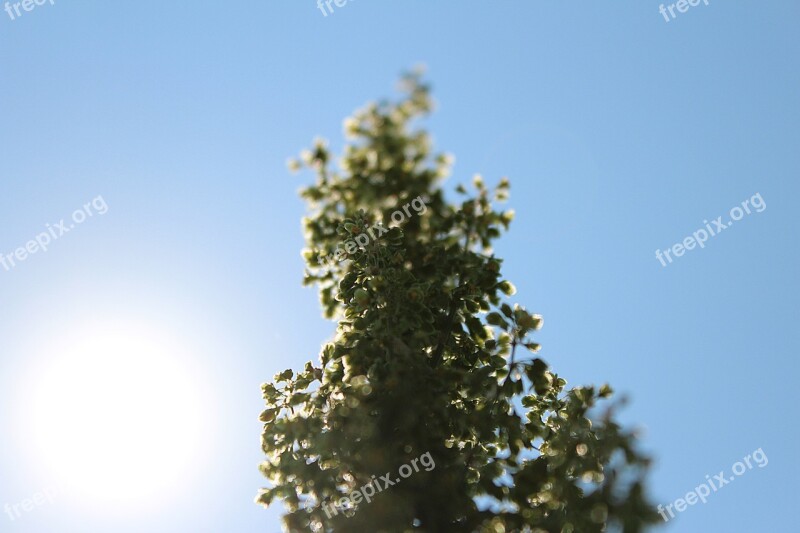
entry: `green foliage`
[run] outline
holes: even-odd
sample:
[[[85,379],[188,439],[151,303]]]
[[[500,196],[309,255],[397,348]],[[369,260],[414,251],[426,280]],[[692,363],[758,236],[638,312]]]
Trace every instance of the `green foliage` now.
[[[398,102],[373,103],[344,122],[350,140],[336,170],[326,145],[320,140],[292,166],[313,168],[317,182],[301,191],[312,211],[304,221],[307,241],[305,284],[318,284],[325,316],[339,319],[336,337],[323,347],[318,364],[308,363],[302,372],[284,371],[262,387],[266,405],[262,443],[266,458],[260,468],[271,484],[256,499],[264,506],[281,499],[286,506],[285,525],[291,531],[563,532],[640,531],[658,518],[644,496],[642,480],[649,462],[634,449],[632,435],[619,427],[610,408],[598,414],[593,409],[600,398],[611,396],[610,387],[565,389],[566,382],[535,355],[540,346],[532,339],[543,318],[505,300],[516,290],[501,274],[502,260],[492,255],[491,244],[511,222],[514,213],[494,209],[493,202],[507,199],[509,183],[504,179],[492,190],[476,176],[471,195],[463,185],[456,188],[463,200],[448,204],[438,183],[449,173],[450,157],[432,156],[428,134],[410,124],[431,110],[428,88],[414,75],[404,78],[406,96]],[[416,473],[352,509],[328,517],[322,507],[428,451],[436,461],[436,469]],[[342,252],[341,242],[378,224],[393,227],[389,214],[420,196],[428,208],[359,248]],[[338,253],[339,260],[322,260]]]

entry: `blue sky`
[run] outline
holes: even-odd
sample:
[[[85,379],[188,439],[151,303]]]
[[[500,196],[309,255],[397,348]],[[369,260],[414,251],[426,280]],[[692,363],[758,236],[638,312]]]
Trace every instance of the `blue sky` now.
[[[7,255],[100,196],[109,210],[91,217],[0,276],[0,505],[23,502],[57,481],[68,488],[14,518],[0,514],[0,532],[278,532],[280,508],[264,510],[251,503],[259,487],[260,382],[315,357],[334,327],[320,318],[316,291],[300,287],[303,205],[295,192],[310,176],[289,174],[284,163],[319,135],[342,147],[341,119],[369,100],[392,95],[399,72],[424,62],[439,106],[428,121],[438,149],[457,156],[449,187],[480,172],[491,184],[508,175],[517,218],[496,249],[518,291],[515,300],[544,316],[543,357],[572,384],[609,382],[632,400],[622,418],[642,430],[642,446],[656,458],[651,487],[654,499],[666,505],[761,447],[770,460],[679,515],[664,531],[773,531],[795,522],[793,492],[797,477],[798,345],[797,220],[800,125],[797,2],[703,2],[666,23],[656,2],[350,2],[324,17],[312,0],[285,2],[130,2],[114,5],[54,0],[12,19],[0,10],[0,254]],[[129,470],[96,472],[97,485],[69,478],[63,464],[48,458],[64,435],[40,443],[49,404],[57,414],[61,396],[34,393],[55,362],[78,352],[65,338],[99,323],[122,324],[123,338],[149,345],[166,336],[186,354],[175,360],[197,398],[184,469],[165,472],[176,479],[151,495],[132,488]],[[758,192],[766,205],[665,267],[654,257]],[[103,506],[103,497],[126,488],[143,496]],[[132,399],[149,391],[125,388],[118,393]],[[113,407],[120,399],[111,392],[97,401]],[[51,427],[71,428],[55,415]]]

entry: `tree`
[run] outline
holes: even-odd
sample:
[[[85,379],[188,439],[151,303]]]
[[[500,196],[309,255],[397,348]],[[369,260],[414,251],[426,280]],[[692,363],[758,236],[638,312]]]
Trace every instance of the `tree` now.
[[[609,386],[566,388],[566,382],[535,355],[540,347],[531,337],[542,325],[542,317],[506,301],[516,290],[501,274],[502,260],[492,255],[491,244],[510,223],[514,212],[494,210],[493,202],[506,200],[510,183],[504,178],[491,190],[478,176],[473,180],[474,194],[458,185],[461,203],[448,203],[439,183],[449,172],[450,157],[432,154],[428,135],[412,123],[432,110],[429,89],[416,73],[403,78],[405,95],[399,101],[371,104],[344,122],[350,141],[336,170],[325,142],[319,141],[291,165],[315,170],[316,182],[301,191],[312,211],[304,221],[307,243],[305,285],[318,285],[325,317],[338,319],[336,338],[323,346],[318,364],[309,361],[302,372],[283,371],[261,387],[268,408],[262,413],[264,462],[259,467],[271,484],[256,499],[265,506],[282,499],[287,508],[283,523],[291,531],[561,532],[640,531],[658,518],[644,495],[643,481],[649,461],[635,449],[634,436],[615,423],[613,407],[597,413],[596,403],[612,394]]]

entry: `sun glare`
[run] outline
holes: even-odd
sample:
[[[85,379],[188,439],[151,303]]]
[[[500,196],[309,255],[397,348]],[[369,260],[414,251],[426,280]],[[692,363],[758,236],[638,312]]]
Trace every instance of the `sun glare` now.
[[[199,449],[202,410],[199,404],[202,396],[197,377],[191,371],[190,361],[177,345],[163,335],[143,326],[95,325],[79,333],[73,333],[48,350],[42,365],[33,379],[31,394],[33,408],[29,419],[32,423],[32,449],[38,462],[60,487],[80,498],[107,505],[121,504],[138,506],[163,500],[181,482],[185,484]]]

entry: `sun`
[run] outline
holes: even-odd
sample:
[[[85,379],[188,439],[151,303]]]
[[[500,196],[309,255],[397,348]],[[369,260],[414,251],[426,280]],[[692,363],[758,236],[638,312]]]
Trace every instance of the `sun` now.
[[[201,382],[180,346],[163,333],[147,326],[115,323],[94,323],[59,339],[48,351],[34,378],[31,391],[32,409],[29,413],[31,424],[31,448],[38,462],[58,486],[82,499],[107,506],[117,504],[138,506],[167,499],[170,492],[185,484],[192,468],[197,462],[202,440],[203,415]]]

